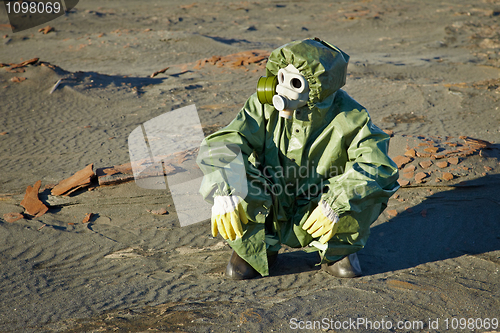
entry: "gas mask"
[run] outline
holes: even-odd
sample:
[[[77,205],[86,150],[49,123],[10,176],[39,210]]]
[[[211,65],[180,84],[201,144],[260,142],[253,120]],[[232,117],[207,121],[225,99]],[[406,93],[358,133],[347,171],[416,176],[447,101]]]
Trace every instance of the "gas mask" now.
[[[259,100],[262,104],[266,103],[271,104],[278,110],[280,116],[287,119],[291,119],[294,110],[307,104],[309,97],[309,90],[308,83],[304,76],[291,64],[286,67],[279,70],[276,77],[261,77],[258,82],[257,87],[257,95]]]

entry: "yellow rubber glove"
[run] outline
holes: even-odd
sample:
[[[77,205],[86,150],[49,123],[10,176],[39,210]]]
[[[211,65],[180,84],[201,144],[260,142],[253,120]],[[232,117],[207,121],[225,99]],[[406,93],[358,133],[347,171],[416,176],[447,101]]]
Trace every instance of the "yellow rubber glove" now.
[[[317,207],[311,214],[306,221],[302,227],[304,231],[305,230],[315,238],[322,236],[319,240],[320,243],[323,244],[327,243],[335,234],[337,230],[338,226],[339,216],[331,208],[328,204],[323,201],[320,201]]]
[[[246,215],[241,205],[240,200],[237,196],[216,196],[214,199],[214,204],[212,208],[212,216],[211,220],[212,224],[212,234],[215,238],[219,232],[224,239],[234,241],[238,237],[243,237],[243,231],[241,223],[247,224],[248,222]]]

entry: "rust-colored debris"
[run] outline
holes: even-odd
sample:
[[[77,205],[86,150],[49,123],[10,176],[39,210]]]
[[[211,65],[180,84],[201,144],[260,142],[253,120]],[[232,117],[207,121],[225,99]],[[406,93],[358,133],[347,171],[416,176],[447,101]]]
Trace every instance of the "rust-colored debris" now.
[[[392,130],[384,129],[383,131],[391,137],[394,136],[394,131]]]
[[[437,147],[427,147],[429,148],[425,148],[424,151],[427,152],[431,153],[435,153],[437,152],[439,148]]]
[[[412,161],[412,159],[406,156],[402,156],[401,155],[394,157],[393,160],[396,164],[399,170],[400,169],[403,167],[403,166]]]
[[[48,25],[48,26],[39,29],[38,32],[42,32],[43,34],[47,34],[52,31],[55,31],[54,27],[52,27]]]
[[[153,210],[148,209],[147,212],[148,212],[155,215],[165,215],[169,212],[164,208],[159,208],[161,209]]]
[[[40,65],[46,67],[51,68],[49,69],[55,70],[59,68],[60,70],[60,67],[55,65],[53,65],[47,62],[40,62]]]
[[[168,67],[165,68],[155,72],[150,75],[150,78],[153,78],[159,74],[161,74],[165,72],[170,68]]]
[[[399,185],[405,187],[403,186],[408,186],[410,183],[410,181],[401,179],[398,179],[398,181]]]
[[[98,178],[98,182],[100,186],[109,185],[115,185],[134,180],[133,168],[131,163],[126,163],[124,164],[110,167],[100,168],[95,171]],[[176,171],[175,167],[165,162],[161,167],[158,165],[153,165],[140,173],[141,174],[135,175],[139,178],[143,178],[163,176],[171,174]],[[150,164],[150,160],[148,159],[134,162],[134,166],[140,166],[143,164]]]
[[[12,77],[10,80],[11,82],[18,83],[23,81],[27,79],[26,77]]]
[[[101,171],[106,175],[110,176],[115,174],[120,173],[118,170],[113,167],[107,167],[109,168],[105,168],[97,169],[96,173]],[[99,177],[99,172],[98,175]]]
[[[424,179],[428,177],[428,174],[424,172],[418,172],[415,176],[415,180],[418,184],[419,183],[423,182]]]
[[[414,165],[409,165],[405,167],[403,171],[404,173],[409,172],[415,171],[416,170],[416,166]]]
[[[453,179],[454,177],[452,173],[448,172],[444,172],[442,175],[441,179],[446,180],[444,181],[449,181]]]
[[[235,68],[244,67],[251,64],[256,64],[262,67],[265,67],[265,60],[269,57],[270,53],[264,50],[250,50],[224,56],[213,56],[210,58],[200,60],[195,64],[194,69],[200,69],[207,64],[214,65],[218,67],[229,66]]]
[[[132,169],[131,163],[128,163],[120,165],[111,167],[100,168],[96,170],[96,174],[98,178],[98,182],[100,186],[109,185],[114,185],[134,180],[134,177]]]
[[[474,154],[477,151],[473,149],[468,149],[466,150],[462,150],[459,154],[458,152],[458,156],[463,157],[469,156]]]
[[[165,160],[166,163],[169,164],[176,165],[180,165],[188,159],[187,157],[192,155],[192,152],[188,151],[181,151],[183,152],[178,152],[174,154],[172,158],[166,159]]]
[[[437,162],[436,165],[440,168],[446,168],[448,166],[448,162],[446,161],[439,161],[441,162]]]
[[[408,157],[414,157],[416,156],[416,152],[415,149],[412,148],[412,149],[407,150],[404,155]]]
[[[91,219],[93,217],[93,213],[87,213],[84,218],[83,217],[82,223],[88,223]]]
[[[416,152],[417,156],[417,157],[422,158],[430,158],[432,155],[428,153],[422,153],[418,151]]]
[[[11,64],[10,69],[14,69],[24,67],[28,65],[34,64],[38,62],[39,60],[39,58],[33,58],[22,62],[18,64]]]
[[[403,177],[407,179],[413,179],[414,177],[414,171],[410,171],[408,172],[403,172]]]
[[[93,162],[83,169],[77,172],[69,178],[63,180],[56,185],[51,191],[52,195],[62,195],[66,196],[74,192],[79,189],[87,187],[91,184],[92,179],[94,178],[95,174],[93,170]]]
[[[431,160],[425,160],[423,161],[422,161],[418,164],[424,169],[426,169],[430,167],[433,163]]]
[[[488,172],[493,170],[494,169],[488,166],[484,166],[485,171],[487,171]]]
[[[109,185],[115,185],[126,182],[134,180],[133,168],[131,163],[126,163],[124,164],[110,167],[100,168],[96,170],[96,174],[98,178],[98,182],[100,186]],[[172,174],[176,169],[169,164],[165,163],[161,167],[157,165],[154,165],[141,172],[139,175],[135,175],[139,178],[155,177],[162,176]],[[146,160],[133,162],[135,163],[133,164],[139,166],[143,164],[150,164],[149,158]]]
[[[459,83],[457,83],[443,84],[443,86],[448,88],[455,87],[462,88],[466,88],[468,87],[467,83],[463,82]]]
[[[471,148],[477,149],[486,148],[490,146],[492,144],[489,142],[484,140],[478,139],[473,138],[465,136],[461,136],[458,138],[464,140],[465,144],[471,146],[473,147]]]
[[[390,217],[394,217],[398,215],[398,214],[397,210],[393,209],[394,210],[387,210],[387,212]]]
[[[418,161],[418,159],[431,159],[434,164],[438,163],[434,160],[447,159],[449,164],[459,164],[459,158],[464,158],[469,156],[478,155],[482,157],[488,157],[486,150],[491,148],[491,143],[487,141],[466,136],[461,136],[454,141],[452,137],[448,136],[444,137],[439,136],[431,137],[432,139],[428,139],[423,136],[408,136],[405,155]],[[414,150],[416,156],[412,156]]]
[[[29,186],[27,187],[25,195],[22,201],[21,200],[21,204],[25,209],[25,213],[32,216],[39,217],[46,213],[48,211],[48,207],[41,202],[38,197],[39,190],[41,186],[41,179],[35,183],[33,187]]]
[[[3,218],[6,222],[11,223],[12,223],[20,219],[24,218],[24,217],[21,213],[11,212],[12,213],[7,213],[3,215]]]
[[[454,152],[452,152],[448,150],[445,150],[438,153],[434,154],[433,153],[431,157],[435,159],[441,159],[447,157],[448,157]]]
[[[111,167],[100,168],[96,170],[99,185],[114,185],[136,179],[142,179],[152,177],[161,177],[174,174],[182,168],[182,164],[187,160],[193,158],[197,154],[198,148],[162,156],[155,156],[155,160],[162,160],[162,164],[156,163],[152,164],[150,159],[148,158],[136,161],[133,161],[133,164],[129,163]],[[136,173],[134,179],[133,169],[142,170],[139,174]]]

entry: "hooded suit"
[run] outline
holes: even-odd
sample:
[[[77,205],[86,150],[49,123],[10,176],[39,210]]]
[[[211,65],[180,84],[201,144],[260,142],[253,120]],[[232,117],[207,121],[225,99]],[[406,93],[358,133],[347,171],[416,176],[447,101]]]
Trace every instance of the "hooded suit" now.
[[[238,191],[227,182],[228,177],[218,170],[213,153],[209,159],[203,152],[214,151],[222,145],[241,154],[245,172],[245,192],[240,201],[249,222],[243,226],[243,237],[228,242],[235,252],[263,276],[269,275],[266,252],[276,252],[282,243],[292,247],[308,247],[315,239],[301,227],[322,199],[339,217],[337,232],[324,247],[313,247],[309,249],[320,251],[321,263],[334,262],[363,248],[370,234],[370,226],[385,208],[389,198],[397,189],[398,170],[396,164],[387,156],[389,136],[373,124],[367,110],[340,88],[345,84],[348,55],[332,45],[317,39],[308,39],[287,44],[273,51],[268,60],[266,67],[267,76],[276,76],[279,70],[291,64],[307,79],[309,87],[309,99],[306,105],[297,109],[291,119],[282,118],[272,105],[260,103],[255,93],[250,97],[236,117],[228,126],[209,136],[203,141],[197,163],[205,174],[200,191],[207,201],[213,202],[213,197],[219,195],[239,195]]]

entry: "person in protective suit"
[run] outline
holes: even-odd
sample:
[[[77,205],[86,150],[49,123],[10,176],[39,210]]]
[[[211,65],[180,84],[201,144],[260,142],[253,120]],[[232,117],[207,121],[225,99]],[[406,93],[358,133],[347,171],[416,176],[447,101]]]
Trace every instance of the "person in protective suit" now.
[[[292,42],[275,50],[270,54],[266,67],[266,76],[259,80],[258,91],[249,98],[234,120],[226,127],[206,137],[201,146],[197,162],[204,174],[200,192],[206,200],[212,203],[212,232],[215,238],[218,231],[234,250],[226,270],[226,276],[235,279],[246,279],[269,275],[269,268],[275,262],[281,243],[293,247],[319,251],[322,268],[336,277],[355,277],[362,273],[355,253],[364,247],[370,232],[370,226],[386,207],[389,197],[397,190],[398,168],[387,155],[389,136],[373,124],[367,110],[341,89],[345,82],[349,56],[333,45],[316,38]]]

